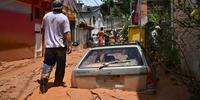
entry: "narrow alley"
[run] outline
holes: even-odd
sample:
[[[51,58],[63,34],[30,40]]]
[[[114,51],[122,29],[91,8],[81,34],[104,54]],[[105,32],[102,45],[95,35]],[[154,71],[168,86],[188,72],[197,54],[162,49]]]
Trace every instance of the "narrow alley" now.
[[[0,0],[0,100],[199,100],[200,96],[200,0]]]
[[[136,92],[130,91],[125,91],[116,89],[112,90],[100,88],[101,89],[82,89],[70,88],[71,78],[71,72],[73,68],[87,50],[83,50],[79,51],[75,51],[67,57],[68,63],[68,67],[66,68],[65,79],[64,79],[67,85],[67,87],[50,87],[47,93],[45,94],[40,94],[39,91],[39,85],[38,80],[40,79],[41,67],[43,58],[22,60],[10,62],[1,62],[0,81],[0,99],[3,100],[21,100],[25,99],[30,100],[53,100],[57,99],[62,100],[189,100],[190,95],[187,91],[186,87],[183,85],[177,85],[175,81],[171,79],[169,74],[166,74],[160,70],[159,75],[160,79],[158,83],[157,90],[157,94],[155,95],[147,95],[137,94]],[[54,72],[53,70],[49,83],[53,82],[53,76]]]

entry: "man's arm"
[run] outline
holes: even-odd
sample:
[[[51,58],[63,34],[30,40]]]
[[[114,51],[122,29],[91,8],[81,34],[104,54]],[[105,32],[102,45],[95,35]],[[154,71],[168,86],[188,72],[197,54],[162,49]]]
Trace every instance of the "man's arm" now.
[[[68,16],[63,16],[65,19],[63,23],[63,27],[64,31],[63,29],[64,33],[64,35],[67,45],[66,43],[67,47],[67,54],[70,54],[72,50],[72,45],[71,38],[70,25],[69,21],[67,17]]]
[[[42,39],[42,56],[44,56],[44,53],[45,49],[44,51],[45,46],[44,42],[45,40],[44,39],[45,35],[44,37],[45,30],[44,25],[44,19],[43,19],[41,27],[41,31]]]
[[[45,29],[42,27],[41,29],[42,39],[44,42],[44,34],[45,30],[44,32]]]
[[[71,36],[71,32],[67,32],[63,35],[65,35],[65,37],[67,44],[67,54],[70,54],[72,50],[72,45]]]

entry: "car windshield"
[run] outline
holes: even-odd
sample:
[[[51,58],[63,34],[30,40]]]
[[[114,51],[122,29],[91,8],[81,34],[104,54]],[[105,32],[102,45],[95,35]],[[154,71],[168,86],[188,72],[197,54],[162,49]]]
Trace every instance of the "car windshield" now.
[[[104,67],[118,67],[135,66],[139,66],[143,65],[143,61],[142,60],[141,55],[136,47],[123,47],[121,48],[108,48],[91,50],[85,57],[82,61],[80,65],[80,68],[86,68],[90,67],[95,68],[93,67],[98,67],[98,68],[103,66]]]

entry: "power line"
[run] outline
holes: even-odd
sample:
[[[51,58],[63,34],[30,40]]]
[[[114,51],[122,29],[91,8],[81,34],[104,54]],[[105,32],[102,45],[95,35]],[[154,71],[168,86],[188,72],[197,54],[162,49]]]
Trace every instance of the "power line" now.
[[[99,6],[101,6],[96,2],[98,1],[94,0],[98,7]]]
[[[78,8],[77,9],[76,13],[82,18],[85,23],[86,23],[85,19],[84,18],[81,14]],[[74,1],[76,0],[72,0],[76,5],[77,7],[77,2]],[[73,7],[74,7],[74,6],[73,5]]]
[[[87,3],[89,3],[88,0],[82,0],[85,1]]]
[[[91,0],[93,1],[89,0],[89,3],[92,3],[94,5],[100,6],[99,5],[96,0]],[[86,0],[87,2],[88,4],[88,0]],[[96,2],[93,2],[94,1]]]
[[[82,3],[82,0],[76,0],[79,2],[77,3]]]

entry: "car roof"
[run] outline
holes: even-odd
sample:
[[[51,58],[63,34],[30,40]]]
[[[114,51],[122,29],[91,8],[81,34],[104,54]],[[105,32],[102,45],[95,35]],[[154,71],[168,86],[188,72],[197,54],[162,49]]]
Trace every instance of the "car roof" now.
[[[103,49],[116,48],[130,47],[134,47],[141,48],[140,44],[136,42],[132,42],[134,43],[115,43],[108,45],[94,46],[96,47],[91,48],[91,50]]]
[[[117,48],[131,47],[141,48],[140,47],[139,45],[119,45],[117,46],[105,46],[92,48],[90,49],[93,50],[104,49]]]

